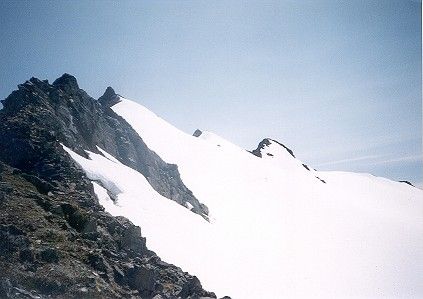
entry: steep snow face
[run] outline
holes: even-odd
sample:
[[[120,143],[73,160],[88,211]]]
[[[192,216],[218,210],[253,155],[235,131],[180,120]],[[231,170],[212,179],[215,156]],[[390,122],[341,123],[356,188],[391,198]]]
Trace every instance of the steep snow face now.
[[[275,142],[262,149],[262,159],[212,133],[204,132],[197,138],[180,131],[137,103],[122,98],[112,109],[130,123],[147,145],[167,162],[177,164],[183,181],[199,200],[210,208],[211,223],[181,206],[162,197],[154,191],[142,175],[115,160],[104,152],[105,156],[89,153],[90,159],[86,159],[66,149],[92,180],[100,182],[102,186],[94,182],[94,189],[100,201],[111,214],[125,216],[141,227],[148,246],[164,259],[199,277],[205,288],[216,291],[219,296],[229,295],[234,298],[331,297],[423,297],[423,286],[420,281],[423,271],[423,192],[411,186],[364,174],[309,171],[281,145]],[[113,203],[108,194],[113,194],[117,201]],[[322,183],[316,176],[326,181]]]

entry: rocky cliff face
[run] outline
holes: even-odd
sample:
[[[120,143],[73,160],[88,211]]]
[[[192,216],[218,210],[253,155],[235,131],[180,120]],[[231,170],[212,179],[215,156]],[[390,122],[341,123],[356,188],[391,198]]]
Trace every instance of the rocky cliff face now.
[[[207,218],[206,206],[201,205],[181,180],[176,166],[166,163],[150,150],[128,124],[108,107],[119,98],[109,88],[99,102],[94,100],[79,88],[75,78],[65,74],[52,84],[33,78],[23,84],[4,101],[4,108],[0,112],[0,122],[2,126],[0,133],[0,269],[0,298],[192,298],[215,298],[214,294],[204,290],[197,278],[172,265],[166,263],[146,248],[145,240],[141,235],[141,229],[122,217],[113,217],[105,212],[95,196],[91,182],[61,147],[60,142],[86,157],[85,149],[98,153],[98,145],[125,164],[141,172],[159,193],[180,203],[190,202],[195,208],[195,212]]]
[[[206,206],[198,201],[192,193],[182,182],[176,165],[165,163],[159,156],[149,149],[140,137],[125,120],[112,111],[109,107],[120,99],[109,86],[99,101],[93,99],[80,89],[75,78],[71,75],[65,74],[50,85],[47,81],[43,81],[33,78],[21,85],[3,102],[4,108],[0,116],[1,123],[7,124],[0,135],[0,143],[9,145],[0,148],[0,155],[5,157],[5,162],[14,167],[25,168],[29,171],[33,171],[33,166],[39,160],[38,153],[43,150],[44,144],[55,146],[57,151],[62,151],[57,147],[59,141],[86,158],[85,149],[100,154],[97,145],[115,157],[124,164],[138,171],[144,175],[155,190],[162,195],[186,207],[188,202],[193,207],[192,211],[207,219],[208,210]],[[28,139],[33,143],[39,143],[40,148],[35,149],[30,146]]]

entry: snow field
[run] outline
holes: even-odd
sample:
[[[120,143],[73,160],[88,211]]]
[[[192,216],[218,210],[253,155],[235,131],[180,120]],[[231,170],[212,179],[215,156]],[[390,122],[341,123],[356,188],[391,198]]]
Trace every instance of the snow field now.
[[[177,164],[183,181],[199,200],[210,208],[211,223],[194,213],[157,193],[140,173],[122,164],[101,149],[104,156],[88,152],[90,159],[86,159],[65,148],[91,179],[100,202],[111,214],[124,216],[140,227],[150,249],[155,251],[163,260],[177,265],[199,278],[205,289],[216,292],[218,296],[228,295],[233,298],[354,297],[423,297],[423,285],[419,280],[423,275],[423,191],[407,185],[363,174],[308,171],[281,146],[273,142],[263,150],[263,158],[259,158],[213,133],[205,132],[199,137],[193,137],[177,129],[137,103],[122,98],[112,109],[129,122],[148,146],[166,162]],[[118,197],[114,204],[104,188]],[[321,183],[315,176],[324,179],[328,184]]]

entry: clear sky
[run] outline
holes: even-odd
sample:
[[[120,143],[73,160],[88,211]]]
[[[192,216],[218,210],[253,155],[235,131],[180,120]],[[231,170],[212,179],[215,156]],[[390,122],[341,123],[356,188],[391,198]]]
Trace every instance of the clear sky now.
[[[17,85],[33,76],[52,81],[65,72],[75,75],[81,87],[97,99],[110,84],[120,95],[136,100],[184,131],[191,133],[197,128],[212,131],[245,148],[253,149],[264,136],[277,139],[294,150],[296,156],[317,169],[367,172],[397,180],[409,180],[422,186],[423,178],[422,151],[421,2],[404,0],[352,1],[76,1],[10,1],[0,0],[0,98],[5,98]]]

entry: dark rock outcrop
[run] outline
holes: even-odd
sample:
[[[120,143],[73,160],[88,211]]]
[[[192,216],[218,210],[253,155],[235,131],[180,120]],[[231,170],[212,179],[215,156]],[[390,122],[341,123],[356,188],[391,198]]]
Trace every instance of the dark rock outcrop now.
[[[4,101],[4,109],[0,111],[0,190],[0,298],[215,298],[214,294],[204,290],[196,277],[160,260],[155,253],[147,249],[145,240],[141,235],[141,229],[122,217],[113,217],[99,204],[90,181],[63,149],[60,142],[82,155],[88,150],[98,153],[97,144],[126,164],[137,169],[143,168],[143,175],[149,175],[150,181],[163,180],[161,193],[181,191],[182,199],[187,194],[191,196],[179,178],[176,166],[165,163],[137,137],[131,127],[108,107],[91,98],[79,88],[75,78],[66,74],[51,85],[47,82],[32,78],[23,84]],[[169,174],[176,175],[177,180],[171,180]]]
[[[113,88],[109,86],[110,87],[107,87],[103,95],[98,99],[101,104],[105,106],[110,107],[116,104],[120,101],[119,97],[120,96],[116,94]]]
[[[306,170],[310,171],[310,168],[308,167],[309,166],[303,163],[302,165]]]
[[[199,137],[200,135],[201,137],[202,131],[198,129],[196,129],[193,134],[194,137]]]
[[[415,187],[412,183],[406,180],[400,180],[399,182],[407,184],[413,187]]]
[[[250,152],[256,156],[261,158],[262,156],[261,150],[268,146],[273,142],[276,143],[284,148],[291,156],[295,158],[293,151],[281,143],[275,140],[268,138],[264,138],[259,144],[256,149],[255,149]]]
[[[326,181],[317,176],[316,175],[316,179],[317,179],[321,182],[325,184],[326,184]]]

